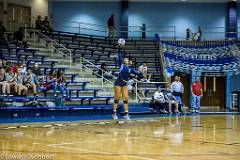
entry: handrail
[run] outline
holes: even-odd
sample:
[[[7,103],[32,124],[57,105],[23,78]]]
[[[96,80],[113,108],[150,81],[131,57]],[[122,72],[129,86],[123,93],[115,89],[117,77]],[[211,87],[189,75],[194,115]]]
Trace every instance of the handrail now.
[[[69,53],[69,59],[70,57],[69,61],[69,65],[71,69],[72,63],[72,51],[67,48],[61,44],[57,42],[49,37],[45,35],[40,31],[35,29],[31,29],[25,28],[25,31],[29,30],[34,32],[35,35],[36,33],[40,35],[45,38],[52,43],[53,43],[61,47]],[[56,51],[57,50],[59,52],[60,52],[65,55],[66,53],[63,52],[52,45]],[[35,42],[35,39],[34,40]]]
[[[82,57],[82,60],[86,61],[88,63],[92,66],[93,66],[99,70],[100,70],[104,73],[107,73],[107,71],[105,71],[99,67],[88,60]],[[115,79],[117,79],[117,77],[113,75],[110,75]]]
[[[109,82],[113,86],[113,82],[111,82],[110,80],[107,79],[103,75],[100,75],[96,73],[91,69],[88,67],[84,65],[81,66],[89,70],[89,71],[91,71],[92,73],[94,73],[99,76],[106,81]],[[102,83],[102,88],[103,88],[103,83]],[[103,81],[102,82],[103,82]]]

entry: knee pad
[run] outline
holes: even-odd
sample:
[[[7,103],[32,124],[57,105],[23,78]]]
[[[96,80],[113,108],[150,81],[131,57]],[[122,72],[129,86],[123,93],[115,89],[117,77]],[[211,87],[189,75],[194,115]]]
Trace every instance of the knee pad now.
[[[119,100],[114,100],[114,103],[118,104],[119,102]]]
[[[128,104],[128,100],[124,100],[123,102],[124,104]]]

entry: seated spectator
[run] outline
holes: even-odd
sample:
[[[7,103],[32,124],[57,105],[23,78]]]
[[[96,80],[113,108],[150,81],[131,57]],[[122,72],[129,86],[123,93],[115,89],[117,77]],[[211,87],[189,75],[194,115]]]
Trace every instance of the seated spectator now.
[[[54,94],[54,96],[58,96],[57,95],[56,93],[57,89],[56,74],[54,70],[50,70],[47,76],[46,75],[46,80],[43,85],[47,91],[51,89],[53,90]]]
[[[108,71],[107,66],[105,63],[102,63],[99,70],[97,74],[98,74],[97,77],[100,78],[103,76],[105,79],[112,79],[113,77],[112,76],[112,72],[110,71]]]
[[[175,112],[177,113],[179,112],[178,109],[178,104],[177,99],[173,95],[171,91],[170,85],[168,83],[167,88],[167,90],[163,91],[164,96],[167,104],[168,104],[168,112],[171,113],[172,113],[172,110],[173,112],[175,108]],[[174,106],[174,108],[172,108],[173,104]]]
[[[22,63],[18,65],[19,67],[20,69],[21,67],[20,71],[21,69],[21,74],[24,75],[28,74],[27,73],[27,70],[26,63]]]
[[[35,28],[38,30],[43,30],[43,26],[42,28],[43,24],[43,21],[42,23],[41,17],[42,16],[38,15],[37,20],[35,22]]]
[[[46,15],[44,21],[42,21],[42,27],[45,32],[51,32],[52,30],[51,25],[50,27],[50,23],[47,16]]]
[[[23,46],[23,48],[28,48],[28,44],[27,43],[24,39],[24,30],[21,26],[18,31],[14,32],[14,36],[16,44],[16,48],[17,47]]]
[[[151,104],[151,106],[150,107],[156,111],[162,113],[167,113],[166,108],[165,98],[160,86],[158,86],[157,89],[158,90],[154,93],[153,98]]]
[[[65,86],[66,82],[65,78],[64,73],[63,71],[59,69],[57,72],[56,76],[57,82],[57,89],[59,89],[61,94],[62,94],[63,97],[68,97],[69,95],[67,88]],[[55,95],[56,97],[56,94]]]
[[[6,70],[7,67],[8,69],[8,62],[6,60],[2,59],[0,61],[0,68],[4,68]]]
[[[15,74],[16,74],[18,70],[18,66],[15,64],[13,64],[11,68],[11,71]],[[9,66],[8,68],[10,68]]]
[[[32,74],[32,70],[30,69],[28,69],[26,75],[25,74],[23,82],[24,86],[26,86],[29,92],[30,89],[32,89],[34,96],[38,96],[37,93],[37,85],[36,76],[33,72]]]
[[[4,68],[0,68],[0,83],[1,93],[3,96],[7,96],[6,89],[7,89],[6,86],[7,82],[6,84],[5,70]]]
[[[28,94],[28,90],[27,86],[24,85],[24,76],[26,76],[22,74],[22,72],[23,68],[21,66],[20,68],[19,66],[18,71],[16,75],[16,79],[15,92],[17,92],[18,96],[27,96]]]
[[[36,76],[36,80],[39,84],[40,82],[40,86],[43,87],[44,77],[44,76],[39,67],[39,64],[37,63],[35,63],[32,69],[32,74],[33,72]]]
[[[7,90],[7,93],[11,93],[11,88],[16,86],[16,75],[17,75],[15,71],[14,73],[14,69],[13,71],[9,66],[6,70],[5,76],[5,80],[7,84],[6,86]]]
[[[151,75],[152,74],[148,74],[148,68],[146,62],[142,62],[144,63],[140,66],[139,65],[139,70],[142,74],[144,78],[148,81],[150,81]]]

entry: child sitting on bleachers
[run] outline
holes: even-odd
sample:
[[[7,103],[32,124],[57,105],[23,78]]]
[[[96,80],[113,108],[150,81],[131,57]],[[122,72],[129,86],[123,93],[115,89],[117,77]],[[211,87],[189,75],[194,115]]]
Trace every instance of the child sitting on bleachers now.
[[[24,86],[26,86],[29,92],[30,89],[32,89],[33,93],[34,96],[38,96],[37,93],[37,85],[36,76],[33,72],[32,74],[32,70],[29,68],[27,71],[26,75],[24,77]]]
[[[17,92],[18,96],[27,96],[28,94],[28,90],[27,86],[24,85],[24,76],[26,75],[23,75],[22,70],[23,69],[21,65],[18,69],[18,72],[16,74],[16,80],[15,91]]]
[[[15,87],[16,83],[15,79],[16,81],[16,74],[15,70],[13,70],[9,67],[8,67],[5,72],[7,72],[5,74],[5,78],[7,85],[6,84],[7,89],[7,93],[11,93],[11,88],[14,87]]]
[[[64,74],[64,72],[63,71],[59,69],[57,72],[56,76],[57,82],[57,89],[59,89],[61,94],[62,94],[63,97],[69,96],[67,88],[65,86],[66,80]]]
[[[43,86],[47,91],[51,89],[54,91],[54,96],[57,96],[56,91],[57,91],[56,76],[55,72],[52,68],[52,71],[51,69],[46,77],[46,80],[43,85]]]
[[[39,67],[39,64],[37,63],[35,63],[32,69],[32,74],[33,72],[36,76],[37,86],[39,83],[42,88],[43,86],[44,80],[44,76]]]
[[[6,84],[5,70],[4,68],[0,68],[0,84],[1,92],[0,92],[3,96],[7,96],[6,90],[7,88],[6,89],[7,82]]]

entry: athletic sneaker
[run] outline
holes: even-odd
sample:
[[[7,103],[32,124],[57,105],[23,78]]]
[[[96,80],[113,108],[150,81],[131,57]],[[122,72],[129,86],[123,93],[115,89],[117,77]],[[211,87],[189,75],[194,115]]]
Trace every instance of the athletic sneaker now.
[[[195,110],[193,109],[190,110],[192,111],[190,112],[195,113]]]
[[[196,113],[199,113],[199,110],[195,110]]]
[[[115,112],[114,114],[113,112],[112,117],[114,120],[118,120],[117,114]]]
[[[179,111],[177,110],[175,110],[174,113],[179,113]]]
[[[126,120],[130,120],[130,118],[129,114],[125,114],[124,117]]]

